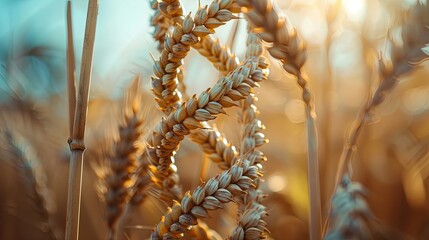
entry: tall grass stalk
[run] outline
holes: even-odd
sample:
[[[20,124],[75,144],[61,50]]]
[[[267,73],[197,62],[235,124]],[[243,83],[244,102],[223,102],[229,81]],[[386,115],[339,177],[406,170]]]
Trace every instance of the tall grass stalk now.
[[[84,42],[83,46],[82,61],[76,107],[75,110],[74,121],[72,135],[68,142],[71,150],[69,175],[67,208],[66,227],[65,239],[67,240],[78,239],[79,233],[79,225],[82,183],[83,153],[85,149],[84,138],[90,86],[92,65],[93,51],[98,10],[98,0],[89,0]]]

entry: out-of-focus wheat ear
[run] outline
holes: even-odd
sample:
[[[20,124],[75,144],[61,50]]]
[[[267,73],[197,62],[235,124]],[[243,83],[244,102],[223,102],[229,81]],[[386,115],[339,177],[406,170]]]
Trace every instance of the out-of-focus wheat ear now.
[[[157,47],[160,52],[164,47],[164,41],[166,33],[167,33],[170,26],[169,21],[159,10],[158,7],[159,4],[157,0],[153,0],[149,3],[151,4],[151,8],[154,10],[154,14],[152,16],[150,20],[150,24],[154,27],[154,30],[152,34],[154,39],[157,41],[158,45]]]
[[[0,142],[5,149],[12,154],[13,158],[10,158],[10,163],[17,168],[17,172],[23,180],[24,178],[25,190],[29,196],[29,200],[33,201],[32,205],[35,206],[35,210],[39,216],[44,221],[41,223],[35,223],[35,226],[39,226],[40,230],[50,236],[49,239],[58,239],[55,233],[55,229],[50,214],[49,203],[52,203],[52,199],[49,193],[49,191],[46,185],[46,176],[35,154],[35,152],[31,145],[21,136],[12,133],[7,129],[5,130],[0,130]]]
[[[271,0],[237,0],[237,3],[245,9],[243,11],[251,26],[258,30],[260,37],[265,41],[273,44],[267,48],[271,56],[279,60],[286,71],[294,76],[302,90],[302,98],[306,105],[307,127],[307,175],[308,179],[310,207],[310,215],[309,219],[310,223],[310,239],[315,240],[320,239],[321,235],[321,218],[320,185],[319,175],[318,156],[316,120],[313,98],[307,83],[307,77],[302,69],[307,57],[305,44],[295,28],[285,16],[280,11],[275,1]]]
[[[142,153],[144,146],[140,141],[144,136],[142,129],[144,122],[144,117],[140,106],[139,87],[139,78],[137,77],[124,96],[123,111],[123,119],[118,128],[119,136],[115,141],[113,145],[113,152],[108,160],[108,170],[104,178],[106,192],[104,194],[106,205],[106,215],[107,225],[109,229],[109,239],[115,239],[117,234],[118,238],[122,240],[122,232],[117,231],[117,222],[122,213],[125,206],[131,196],[131,188],[136,180],[134,176],[138,163],[137,159]]]
[[[95,37],[98,8],[98,0],[89,0],[84,41],[83,46],[81,71],[77,97],[72,135],[68,141],[71,152],[68,189],[68,193],[65,240],[73,240],[78,239],[79,233],[80,206],[81,200],[82,177],[83,161],[83,153],[85,149],[84,139],[87,113],[88,109],[89,92],[91,77],[93,52]]]
[[[336,176],[336,182],[339,183],[346,172],[356,147],[360,134],[368,121],[371,117],[371,113],[374,108],[383,103],[387,96],[388,92],[394,88],[400,77],[416,69],[416,66],[429,58],[427,51],[426,54],[423,49],[429,41],[429,3],[424,4],[418,1],[410,13],[410,17],[402,26],[402,45],[390,41],[390,56],[381,56],[379,63],[379,69],[380,83],[374,93],[364,105],[348,135],[340,161]]]
[[[347,174],[345,175],[337,188],[332,201],[332,210],[330,216],[329,216],[332,222],[332,225],[328,231],[325,240],[344,239],[371,239],[370,232],[367,223],[373,217],[370,211],[365,199],[364,200],[365,190],[361,184],[351,181]]]
[[[402,44],[395,43],[390,39],[390,56],[381,56],[379,63],[379,72],[380,82],[374,93],[363,106],[348,134],[340,159],[337,170],[335,182],[337,187],[342,180],[343,176],[347,175],[348,169],[353,157],[354,153],[357,149],[357,145],[360,135],[363,131],[367,123],[371,118],[372,113],[375,108],[385,101],[388,94],[396,85],[400,77],[415,70],[417,65],[428,59],[428,54],[424,49],[429,41],[429,3],[423,3],[419,1],[410,11],[410,17],[402,25]],[[330,220],[327,218],[324,225],[324,229],[326,229]]]
[[[67,85],[68,93],[69,115],[69,136],[71,137],[73,133],[73,128],[75,112],[76,102],[76,78],[75,63],[75,59],[73,39],[72,18],[71,6],[71,2],[72,1],[68,0],[67,5]]]

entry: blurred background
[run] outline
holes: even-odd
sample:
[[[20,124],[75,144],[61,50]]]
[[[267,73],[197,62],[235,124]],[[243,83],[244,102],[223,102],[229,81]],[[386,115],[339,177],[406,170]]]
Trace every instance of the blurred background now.
[[[25,140],[24,151],[28,152],[46,186],[47,206],[56,235],[61,239],[64,234],[67,194],[69,148],[67,144],[68,122],[66,75],[66,1],[48,0],[0,0],[0,127],[8,129]],[[381,54],[388,54],[387,40],[400,38],[400,24],[407,20],[404,13],[417,2],[410,0],[283,0],[277,2],[306,41],[309,55],[305,68],[315,100],[317,115],[323,214],[325,218],[333,188],[334,176],[346,135],[361,107],[378,83],[377,62]],[[360,139],[353,165],[353,180],[361,182],[367,190],[367,200],[373,213],[380,221],[380,231],[394,233],[400,239],[429,239],[429,201],[428,197],[429,155],[429,105],[428,64],[424,63],[410,74],[402,78],[385,103],[378,108]],[[147,109],[156,109],[155,103],[149,91],[153,62],[150,55],[159,56],[149,20],[153,12],[148,1],[134,0],[100,0],[94,55],[94,61],[86,139],[87,147],[84,165],[80,239],[105,239],[107,230],[104,218],[104,205],[97,193],[97,170],[100,156],[98,150],[103,143],[117,134],[117,125],[121,117],[122,96],[136,74],[142,76],[143,106]],[[306,140],[304,103],[300,100],[301,92],[294,79],[271,57],[270,78],[256,91],[259,99],[257,104],[269,143],[261,148],[268,155],[262,188],[269,196],[265,203],[270,215],[267,220],[272,239],[307,239],[308,202],[306,172]],[[0,157],[0,239],[48,239],[32,195],[25,191],[28,182],[9,160],[14,158],[2,146]],[[216,69],[192,49],[185,61],[185,80],[188,95],[199,93],[212,85],[220,76]],[[199,147],[189,141],[184,141],[177,155],[177,164],[184,189],[193,189],[199,184],[203,154]],[[165,208],[153,199],[149,199],[132,218],[132,227],[127,230],[132,238],[148,238],[152,227],[158,222]],[[242,61],[245,54],[246,22],[241,18],[218,29],[215,35],[228,44]],[[79,73],[87,6],[86,0],[72,0],[73,26],[77,72]],[[239,143],[238,109],[230,109],[227,116],[221,116],[216,121],[217,126],[235,145]],[[226,237],[235,224],[235,212],[224,213],[221,220],[213,216],[209,225]],[[185,11],[195,12],[198,6],[195,0],[183,0]],[[155,112],[145,126],[149,130],[162,115]],[[216,175],[220,171],[212,164],[208,177]],[[209,0],[201,0],[202,5],[210,4]],[[232,43],[233,30],[237,32]]]

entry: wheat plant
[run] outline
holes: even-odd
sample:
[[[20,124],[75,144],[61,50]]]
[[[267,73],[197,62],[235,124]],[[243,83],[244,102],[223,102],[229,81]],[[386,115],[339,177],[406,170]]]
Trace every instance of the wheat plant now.
[[[10,41],[19,45],[2,48],[4,41],[0,39],[1,66],[0,97],[0,239],[225,239],[238,240],[271,239],[429,239],[428,179],[429,175],[428,142],[429,94],[427,61],[429,53],[429,5],[427,1],[344,0],[322,1],[228,0],[183,1],[177,0],[150,0],[139,3],[145,10],[129,8],[132,1],[114,2],[88,0],[86,9],[79,1],[69,0],[65,3],[61,64],[53,64],[55,47],[27,46],[25,41]],[[115,34],[106,24],[109,3],[119,15],[122,8],[130,16],[146,17],[147,26],[139,22],[135,32],[145,32],[145,40],[118,34],[117,39],[129,40],[118,58],[113,47],[101,45],[115,42],[102,34]],[[131,53],[139,54],[137,64],[130,64],[124,58]],[[103,65],[108,74],[101,74],[101,62],[109,58],[116,59]],[[5,5],[11,12],[20,7],[11,1]],[[52,86],[42,84],[45,76],[52,77]],[[16,40],[5,25],[0,25],[10,38]],[[60,87],[52,87],[56,79],[63,79]],[[86,19],[80,16],[83,8],[87,11]],[[74,54],[82,46],[82,56]],[[79,31],[79,26],[85,26],[84,33]],[[356,121],[349,126],[357,111]]]

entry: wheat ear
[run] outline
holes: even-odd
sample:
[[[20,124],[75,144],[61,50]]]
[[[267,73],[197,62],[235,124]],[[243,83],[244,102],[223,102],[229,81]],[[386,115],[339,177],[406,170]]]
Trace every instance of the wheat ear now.
[[[265,239],[268,232],[266,229],[267,224],[263,219],[267,214],[265,207],[261,203],[265,196],[259,188],[261,173],[259,177],[254,179],[253,185],[247,191],[245,195],[237,199],[239,206],[239,214],[238,225],[234,229],[228,239],[240,240],[247,239]],[[262,132],[264,128],[261,121],[258,119],[259,113],[255,104],[256,100],[257,100],[254,94],[250,94],[247,98],[242,101],[241,122],[242,128],[240,154],[240,158],[248,159],[250,164],[256,166],[261,171],[262,167],[260,159],[266,160],[266,158],[262,152],[256,149],[268,141]],[[261,39],[255,33],[249,33],[247,40],[248,44],[257,44],[262,47]]]
[[[168,32],[168,30],[170,26],[169,20],[159,11],[158,6],[159,4],[157,0],[152,0],[150,4],[151,4],[151,8],[154,10],[154,14],[152,16],[150,20],[151,25],[155,28],[153,33],[152,34],[158,45],[157,47],[160,52],[164,49],[164,42],[165,36]]]
[[[202,184],[195,189],[191,195],[190,191],[186,193],[181,202],[174,201],[173,206],[169,208],[152,234],[150,239],[162,239],[179,238],[183,237],[183,233],[187,231],[194,226],[198,224],[198,219],[208,217],[208,210],[215,210],[223,207],[223,204],[233,201],[233,196],[237,196],[245,192],[251,186],[252,182],[258,175],[258,169],[254,166],[250,166],[248,160],[243,161],[239,161],[228,170]]]
[[[224,24],[228,21],[237,17],[232,14],[236,7],[232,0],[223,0],[219,1],[215,1],[208,7],[200,8],[196,13],[194,19],[188,14],[184,19],[182,25],[177,24],[174,28],[172,36],[166,35],[164,47],[158,60],[154,64],[154,71],[155,77],[152,78],[152,91],[161,110],[168,113],[180,106],[181,96],[177,88],[179,67],[183,65],[183,60],[190,50],[190,46],[194,45],[199,41],[199,37],[204,37],[214,32],[214,29]],[[159,8],[162,11],[161,1]]]
[[[428,15],[429,7],[429,3],[424,4],[419,2],[412,8],[411,17],[402,27],[402,45],[396,44],[391,41],[390,58],[381,57],[379,67],[380,83],[374,93],[364,105],[348,134],[340,159],[337,170],[335,182],[335,188],[338,186],[348,171],[348,167],[352,160],[353,154],[356,150],[356,146],[360,135],[371,117],[372,111],[386,99],[388,92],[393,89],[401,76],[412,71],[418,64],[429,58],[428,55],[422,50],[429,41],[429,29],[428,31],[429,19]],[[329,224],[329,218],[327,218],[324,225],[324,230],[326,230]]]
[[[219,39],[216,39],[209,35],[199,40],[201,41],[194,45],[193,46],[200,54],[208,59],[218,71],[220,71],[223,76],[225,76],[236,68],[239,62],[237,57],[233,54],[232,54],[230,49],[226,46],[222,44]]]
[[[320,239],[321,231],[321,217],[320,188],[317,144],[316,117],[313,104],[312,96],[307,85],[307,77],[302,71],[302,67],[305,62],[307,57],[304,43],[298,34],[296,30],[285,16],[281,15],[274,1],[270,0],[236,0],[240,5],[245,8],[245,14],[248,20],[254,28],[258,29],[260,37],[267,42],[272,43],[272,46],[268,47],[268,52],[275,58],[281,61],[283,68],[288,72],[296,77],[298,85],[302,88],[302,98],[306,105],[307,127],[307,165],[310,206],[310,239]]]
[[[139,105],[137,100],[137,96],[130,96],[128,93],[125,98],[124,111],[124,121],[119,127],[119,139],[113,144],[114,151],[112,155],[109,159],[109,170],[104,179],[107,191],[105,192],[106,210],[106,216],[110,239],[114,239],[116,234],[116,223],[123,211],[123,209],[130,196],[130,184],[132,175],[135,173],[137,165],[137,159],[142,150],[141,144],[137,144],[143,133],[141,130],[143,124],[143,120],[139,109]],[[118,231],[118,235],[123,234]]]
[[[215,127],[209,130],[205,129],[198,129],[194,131],[190,134],[190,138],[193,142],[197,143],[202,147],[203,151],[207,154],[209,159],[217,164],[220,169],[225,170],[230,168],[236,161],[238,156],[238,152],[235,146],[228,142],[228,141]]]
[[[203,147],[203,151],[208,154],[218,153],[209,157],[211,160],[215,160],[222,169],[226,169],[230,167],[233,158],[235,154],[235,147],[229,144],[227,140],[223,137],[217,129],[213,128],[210,132],[205,129],[200,129],[195,135],[191,132],[191,140],[199,144]],[[225,76],[236,68],[239,62],[237,57],[231,53],[228,47],[222,45],[219,40],[208,35],[201,38],[200,41],[192,45],[199,53],[205,57]],[[163,1],[159,5],[157,1],[153,1],[152,8],[156,11],[151,23],[155,26],[154,38],[157,40],[161,40],[161,35],[165,36],[168,30],[168,23],[163,20],[170,20],[170,25],[176,23],[183,24],[183,8],[181,5],[180,1]],[[185,92],[186,88],[183,82],[183,74],[178,74],[178,87],[182,95]],[[230,151],[227,154],[228,159],[224,162],[223,155],[226,149]],[[216,146],[213,142],[218,138],[223,138]],[[157,23],[162,25],[159,28],[155,25]],[[212,142],[207,142],[211,135]],[[162,26],[166,27],[165,31],[161,30]],[[214,140],[212,136],[218,136]],[[213,3],[212,7],[217,7]],[[224,164],[229,161],[228,165]],[[178,69],[182,72],[181,68]]]
[[[188,103],[184,103],[175,111],[169,114],[168,117],[160,122],[148,142],[150,146],[148,150],[150,161],[156,168],[155,176],[161,177],[162,182],[174,174],[176,170],[172,164],[174,160],[173,156],[184,136],[189,135],[190,130],[205,127],[201,122],[215,119],[218,114],[224,112],[223,108],[235,106],[235,102],[244,98],[250,94],[252,87],[256,87],[260,81],[266,80],[266,75],[267,59],[262,57],[260,58],[250,57],[240,66],[227,76],[222,78],[211,88],[202,93],[198,98],[194,95]],[[250,51],[258,51],[263,52],[260,46],[249,45]],[[167,181],[165,186],[171,186],[177,183]],[[264,71],[255,69],[259,65]]]
[[[351,181],[347,174],[342,180],[336,190],[332,203],[332,211],[330,217],[333,221],[333,226],[328,233],[325,239],[327,240],[344,239],[371,239],[369,232],[370,232],[367,225],[367,221],[372,217],[371,213],[364,198],[365,192],[362,185]]]
[[[48,208],[48,201],[49,196],[46,193],[48,192],[44,173],[37,158],[31,145],[29,145],[27,141],[20,136],[19,137],[7,130],[0,130],[1,144],[5,149],[13,155],[11,163],[15,166],[22,177],[27,181],[24,182],[29,184],[28,193],[35,206],[37,206],[37,210],[44,223],[40,225],[40,230],[45,233],[49,234],[50,239],[58,239],[55,235],[53,225],[50,216],[50,212]]]
[[[70,168],[68,188],[67,214],[66,221],[66,227],[65,240],[74,240],[78,238],[79,234],[80,203],[81,199],[82,176],[83,160],[83,153],[85,149],[84,138],[87,110],[89,95],[89,90],[91,77],[93,50],[95,35],[98,10],[98,0],[90,0],[88,4],[88,10],[83,48],[80,80],[79,84],[75,114],[74,118],[73,133],[71,137],[68,141],[71,150],[70,163]]]
[[[391,41],[391,54],[390,59],[386,57],[382,57],[379,62],[380,83],[372,96],[364,106],[361,111],[354,125],[349,132],[347,141],[344,146],[336,176],[336,183],[339,183],[347,171],[347,167],[352,159],[353,153],[356,149],[356,145],[360,135],[368,120],[370,119],[372,110],[383,103],[389,91],[393,89],[401,76],[410,72],[420,63],[429,58],[428,55],[422,50],[429,41],[429,16],[428,18],[429,7],[428,3],[424,4],[419,2],[412,10],[410,20],[404,23],[402,30],[402,45],[395,44]]]

